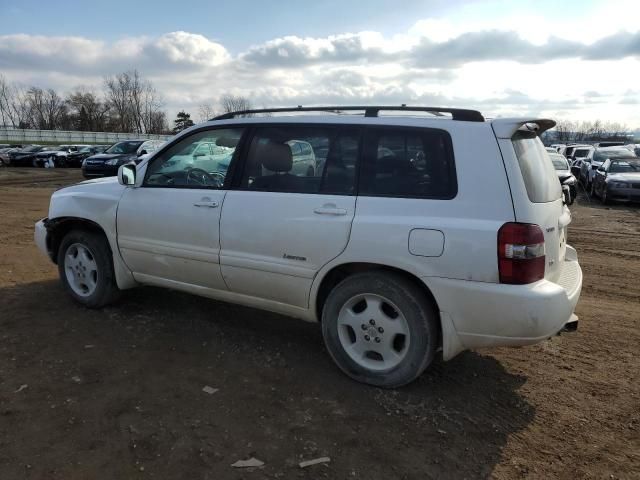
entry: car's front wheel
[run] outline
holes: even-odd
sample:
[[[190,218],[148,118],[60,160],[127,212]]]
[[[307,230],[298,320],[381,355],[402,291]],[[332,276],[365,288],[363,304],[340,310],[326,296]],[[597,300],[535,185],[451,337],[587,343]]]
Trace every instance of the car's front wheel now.
[[[116,284],[111,252],[106,238],[102,234],[79,230],[73,230],[65,235],[60,245],[58,253],[58,266],[60,279],[68,292],[76,301],[90,308],[99,308],[115,301],[120,292]]]
[[[430,303],[421,289],[401,275],[382,271],[357,274],[347,277],[331,291],[324,305],[322,317],[322,330],[326,346],[331,356],[342,371],[359,382],[390,388],[402,386],[416,379],[433,360],[438,344],[439,324],[436,311]]]

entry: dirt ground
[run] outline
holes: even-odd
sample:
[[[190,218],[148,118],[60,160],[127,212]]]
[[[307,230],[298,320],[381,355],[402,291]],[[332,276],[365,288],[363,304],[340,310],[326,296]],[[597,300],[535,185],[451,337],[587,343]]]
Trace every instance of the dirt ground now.
[[[56,267],[37,251],[32,239],[34,221],[46,215],[50,195],[55,188],[80,180],[79,171],[0,168],[0,479],[97,479],[138,478],[238,479],[269,478],[393,479],[532,478],[640,479],[640,206],[603,207],[583,194],[574,207],[568,242],[577,248],[586,279],[578,308],[579,330],[528,348],[467,352],[446,363],[438,362],[411,386],[390,392],[357,384],[341,374],[324,351],[319,326],[271,314],[155,288],[131,290],[118,305],[96,312],[75,305],[58,284]],[[262,468],[238,470],[231,463],[254,456],[266,463]],[[332,462],[300,470],[297,463],[324,455]],[[206,385],[220,390],[210,395],[202,391]]]

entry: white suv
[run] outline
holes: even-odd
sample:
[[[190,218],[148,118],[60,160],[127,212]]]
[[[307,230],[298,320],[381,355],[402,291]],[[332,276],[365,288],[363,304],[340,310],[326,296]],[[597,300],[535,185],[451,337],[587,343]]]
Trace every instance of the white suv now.
[[[35,224],[35,243],[58,265],[61,281],[70,295],[82,305],[96,309],[115,300],[120,291],[143,284],[171,288],[320,323],[328,352],[343,371],[358,381],[391,388],[411,382],[431,363],[438,350],[446,361],[468,348],[530,345],[578,325],[574,310],[581,291],[582,275],[575,250],[565,242],[571,218],[552,164],[538,136],[556,123],[542,119],[496,119],[488,122],[475,110],[404,107],[326,107],[326,111],[364,110],[365,115],[330,115],[246,117],[247,112],[228,114],[186,130],[142,163],[122,165],[116,177],[89,181],[58,190],[52,196],[48,217]],[[209,148],[210,162],[185,162],[185,156],[204,143]],[[295,147],[315,163],[295,170]],[[408,116],[407,111],[430,111],[430,116]],[[400,116],[377,115],[388,110],[402,111]],[[270,110],[305,111],[309,108]]]

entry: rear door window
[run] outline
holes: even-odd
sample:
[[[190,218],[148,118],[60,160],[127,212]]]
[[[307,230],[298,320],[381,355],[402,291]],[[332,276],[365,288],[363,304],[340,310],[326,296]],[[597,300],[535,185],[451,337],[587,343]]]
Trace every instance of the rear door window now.
[[[449,199],[455,197],[457,189],[453,151],[449,134],[440,130],[412,129],[390,128],[392,129],[370,129],[367,134],[365,156],[360,178],[359,195],[370,196],[391,196],[396,197]]]
[[[536,203],[542,203],[554,201],[561,198],[562,193],[553,164],[542,143],[535,133],[531,132],[519,131],[512,137],[512,142],[526,188],[528,196],[530,201]]]
[[[295,126],[257,128],[250,145],[239,187],[243,189],[276,192],[341,194],[349,195],[354,193],[355,185],[356,162],[358,155],[358,145],[360,133],[357,129],[338,129],[321,126],[315,127]]]

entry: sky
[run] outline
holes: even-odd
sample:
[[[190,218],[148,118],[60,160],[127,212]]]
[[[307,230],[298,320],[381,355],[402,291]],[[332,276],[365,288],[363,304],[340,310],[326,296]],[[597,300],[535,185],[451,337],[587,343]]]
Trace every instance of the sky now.
[[[373,0],[304,0],[166,1],[64,1],[0,0],[0,73],[10,80],[28,86],[35,85],[65,92],[77,87],[101,91],[105,76],[135,68],[159,90],[171,118],[183,108],[197,119],[199,106],[208,103],[216,108],[223,93],[249,97],[255,107],[303,105],[401,104],[461,107],[479,109],[487,116],[543,116],[557,119],[614,121],[640,128],[640,0],[569,1]]]

